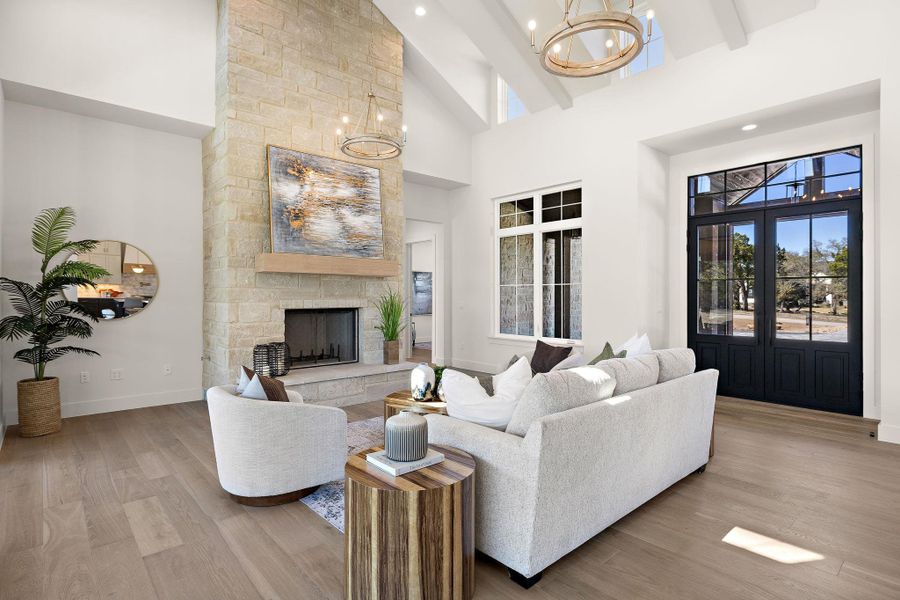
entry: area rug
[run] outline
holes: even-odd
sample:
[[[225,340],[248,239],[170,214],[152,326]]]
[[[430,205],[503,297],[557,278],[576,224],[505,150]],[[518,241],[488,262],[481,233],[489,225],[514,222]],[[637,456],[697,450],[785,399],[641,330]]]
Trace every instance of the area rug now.
[[[344,529],[344,481],[340,480],[323,485],[315,492],[299,500],[306,505],[331,525],[343,533]],[[383,444],[384,417],[374,417],[366,420],[348,423],[347,435],[348,455],[352,455],[370,447]]]

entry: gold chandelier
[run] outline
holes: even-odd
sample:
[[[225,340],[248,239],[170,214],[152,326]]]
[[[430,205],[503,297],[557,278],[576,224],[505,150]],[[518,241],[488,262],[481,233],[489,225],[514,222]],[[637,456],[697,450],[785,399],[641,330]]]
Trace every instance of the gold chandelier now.
[[[340,145],[340,149],[344,154],[354,158],[373,160],[382,160],[394,158],[400,155],[406,142],[407,125],[402,125],[402,135],[399,139],[384,132],[384,116],[378,104],[378,100],[374,93],[370,91],[367,95],[367,109],[360,117],[352,134],[339,128],[336,131],[337,140]],[[349,125],[349,116],[344,115],[341,120],[345,127]]]
[[[641,52],[645,43],[642,22],[633,15],[634,1],[628,0],[628,12],[612,10],[609,0],[603,0],[605,10],[578,14],[583,0],[578,0],[576,7],[572,10],[573,0],[565,0],[563,20],[548,33],[540,49],[536,48],[535,37],[536,21],[528,21],[532,47],[540,57],[542,67],[552,74],[569,77],[588,77],[610,73],[626,66]],[[608,38],[605,43],[605,56],[582,61],[572,59],[573,42],[578,35],[592,31],[607,32]],[[647,14],[648,28],[646,42],[651,39],[654,13],[651,9]]]

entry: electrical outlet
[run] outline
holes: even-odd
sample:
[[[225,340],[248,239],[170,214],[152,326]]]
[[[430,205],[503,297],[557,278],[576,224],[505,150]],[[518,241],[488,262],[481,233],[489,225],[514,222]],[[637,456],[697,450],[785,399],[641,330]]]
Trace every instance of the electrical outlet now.
[[[167,364],[163,365],[163,374],[166,376],[171,376],[173,372],[172,367],[170,364]]]
[[[88,371],[84,371],[80,372],[80,382],[83,384],[89,383],[90,379],[90,376]]]
[[[120,369],[111,369],[109,373],[109,379],[115,381],[124,379],[124,370],[119,368]]]

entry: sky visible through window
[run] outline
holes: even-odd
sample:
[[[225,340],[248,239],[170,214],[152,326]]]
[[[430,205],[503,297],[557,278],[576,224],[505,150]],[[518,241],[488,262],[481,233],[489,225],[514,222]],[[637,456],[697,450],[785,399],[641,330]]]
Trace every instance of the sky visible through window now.
[[[507,95],[506,120],[512,120],[526,114],[526,111],[524,105],[519,97],[513,89],[507,85]]]
[[[663,48],[664,50],[663,32],[659,25],[658,20],[654,19],[653,26],[652,37],[644,46],[640,54],[627,66],[619,71],[622,78],[633,75],[661,65],[663,64],[664,56]],[[647,19],[645,14],[639,17],[645,32],[647,29]],[[622,44],[627,43],[626,37],[624,33],[620,35]]]

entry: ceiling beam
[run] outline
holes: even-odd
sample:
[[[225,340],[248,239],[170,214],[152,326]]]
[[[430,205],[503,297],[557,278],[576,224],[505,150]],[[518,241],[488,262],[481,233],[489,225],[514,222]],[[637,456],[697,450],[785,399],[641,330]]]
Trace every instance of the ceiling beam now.
[[[489,122],[477,111],[473,107],[432,63],[428,61],[409,39],[404,39],[404,64],[426,87],[459,121],[467,130],[473,133],[488,130]]]
[[[730,50],[734,50],[745,46],[748,42],[747,35],[736,6],[733,0],[708,0],[708,3],[719,27],[723,37]]]
[[[483,2],[452,0],[438,0],[444,8],[489,62],[514,90],[531,113],[556,105],[566,109],[573,105],[571,96],[556,76],[544,71],[529,45],[529,40],[521,24],[517,23],[503,2],[496,0]]]

